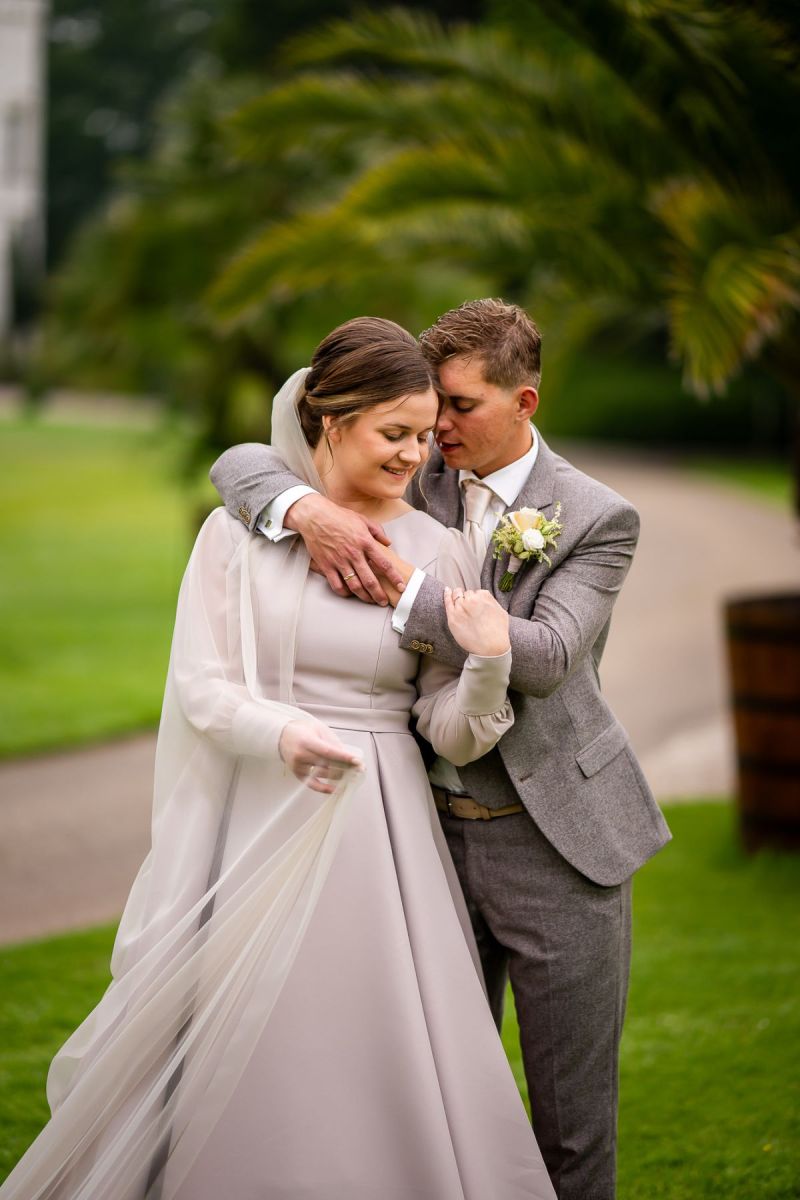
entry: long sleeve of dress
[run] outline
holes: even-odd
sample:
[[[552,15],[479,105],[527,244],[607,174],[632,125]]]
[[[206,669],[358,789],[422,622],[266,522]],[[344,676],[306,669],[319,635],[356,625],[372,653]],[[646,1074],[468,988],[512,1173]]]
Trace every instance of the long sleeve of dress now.
[[[514,714],[507,695],[512,659],[510,651],[492,658],[469,653],[461,671],[423,654],[417,681],[419,696],[412,710],[417,722],[417,731],[430,742],[434,749],[457,766],[473,761],[490,751],[513,724]],[[426,569],[444,584],[453,587],[480,588],[480,569],[462,532],[451,529],[443,537],[435,565]]]
[[[255,653],[254,645],[248,646],[247,613],[252,610],[248,595],[243,596],[242,573],[249,540],[247,531],[220,508],[211,513],[199,534],[180,591],[172,653],[173,676],[179,705],[185,717],[196,730],[234,754],[265,758],[277,756],[280,736],[287,722],[305,714],[258,695],[247,683],[244,656]]]

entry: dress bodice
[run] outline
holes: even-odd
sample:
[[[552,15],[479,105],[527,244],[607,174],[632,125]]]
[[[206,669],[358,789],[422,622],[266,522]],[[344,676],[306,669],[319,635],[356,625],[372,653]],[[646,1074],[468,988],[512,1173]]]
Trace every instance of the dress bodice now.
[[[410,710],[417,697],[416,680],[420,663],[418,653],[400,647],[400,636],[392,627],[393,609],[365,603],[355,598],[343,599],[334,593],[324,577],[310,571],[303,592],[297,627],[294,679],[294,701],[297,706],[335,727],[396,731],[407,729]],[[402,558],[421,568],[433,566],[445,528],[425,513],[412,510],[384,523],[394,549]],[[260,626],[274,625],[275,606],[281,599],[258,592]]]

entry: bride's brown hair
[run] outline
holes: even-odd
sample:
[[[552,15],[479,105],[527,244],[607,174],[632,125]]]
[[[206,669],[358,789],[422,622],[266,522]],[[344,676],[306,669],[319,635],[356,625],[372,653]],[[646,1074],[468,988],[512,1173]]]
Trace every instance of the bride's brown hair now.
[[[424,392],[434,385],[433,374],[416,339],[394,321],[374,317],[359,317],[346,322],[327,335],[314,351],[306,381],[306,389],[298,404],[298,414],[306,440],[313,449],[317,446],[323,431],[323,417],[330,416],[340,424],[383,403],[405,396]]]

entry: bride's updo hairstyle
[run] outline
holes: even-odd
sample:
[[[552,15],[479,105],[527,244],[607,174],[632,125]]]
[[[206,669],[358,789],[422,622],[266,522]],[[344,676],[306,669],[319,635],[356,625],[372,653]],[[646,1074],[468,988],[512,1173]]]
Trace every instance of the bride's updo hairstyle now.
[[[306,391],[298,402],[297,411],[305,438],[312,448],[316,447],[323,432],[323,417],[330,416],[340,425],[383,403],[427,391],[433,384],[433,375],[415,338],[395,322],[376,317],[359,317],[346,322],[327,335],[315,350],[306,380]]]

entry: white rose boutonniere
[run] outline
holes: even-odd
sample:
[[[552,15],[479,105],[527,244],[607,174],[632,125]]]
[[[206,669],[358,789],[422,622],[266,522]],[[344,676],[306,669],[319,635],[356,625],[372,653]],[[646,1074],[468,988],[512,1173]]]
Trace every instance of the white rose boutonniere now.
[[[545,551],[548,546],[555,547],[563,528],[560,519],[562,509],[561,502],[556,502],[553,518],[547,519],[538,509],[524,508],[505,515],[498,524],[492,536],[493,557],[498,559],[504,554],[509,554],[509,562],[500,582],[500,589],[505,592],[512,590],[521,566],[532,558],[552,566],[551,560]]]

